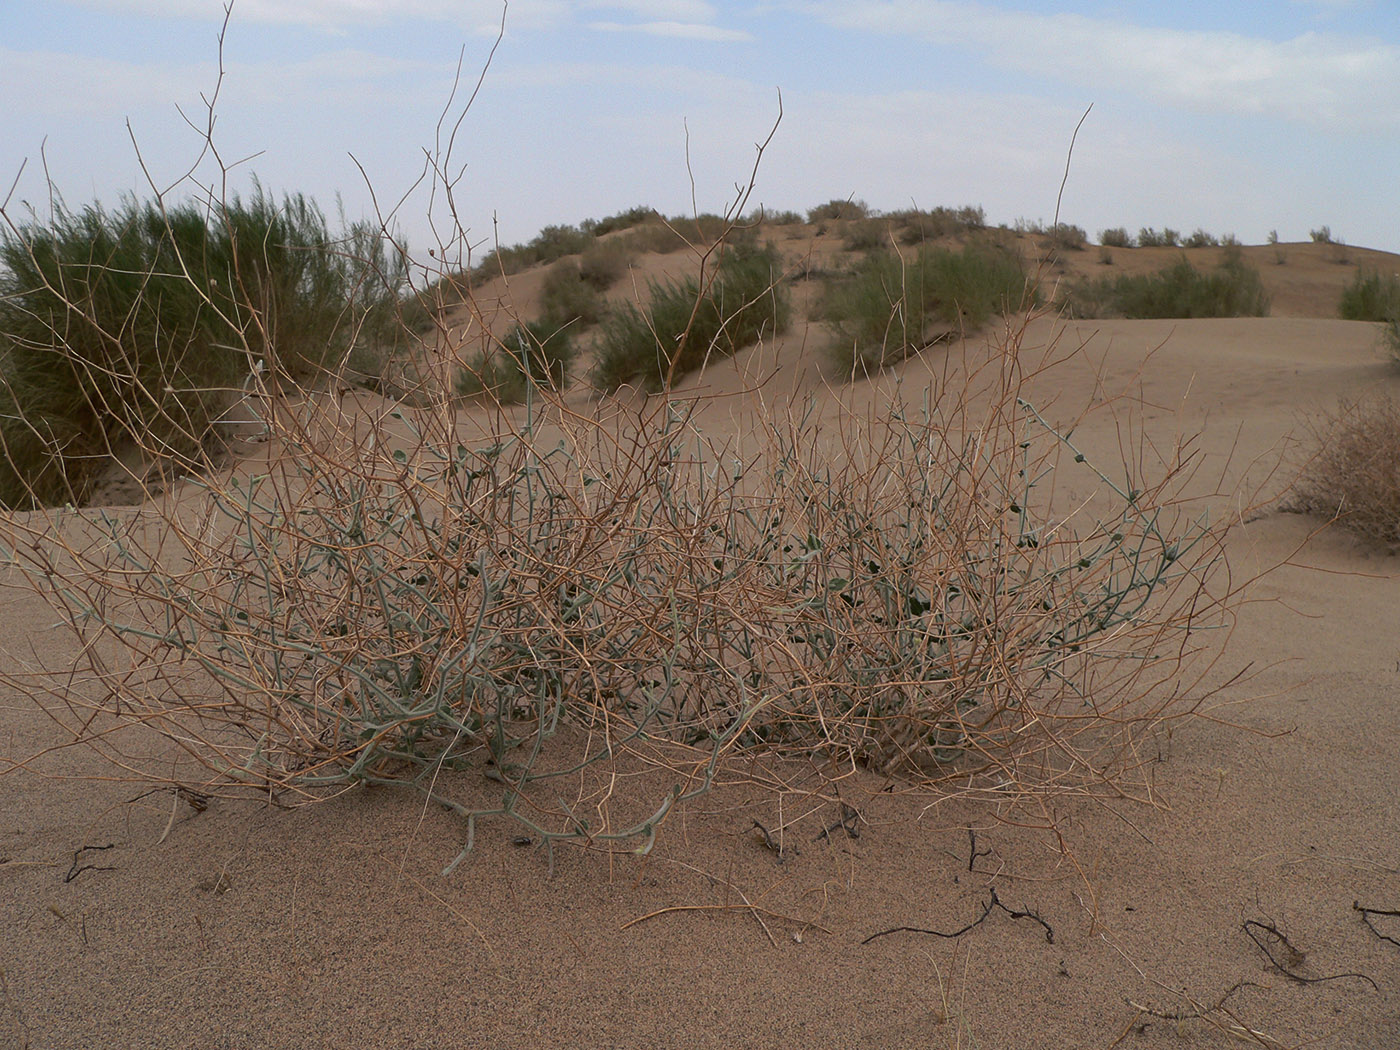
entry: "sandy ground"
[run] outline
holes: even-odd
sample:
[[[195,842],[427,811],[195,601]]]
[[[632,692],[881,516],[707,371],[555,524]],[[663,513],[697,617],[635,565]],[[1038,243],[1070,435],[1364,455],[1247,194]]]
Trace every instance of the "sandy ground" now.
[[[83,752],[61,751],[0,776],[0,1048],[814,1047],[1312,1047],[1370,1050],[1400,1046],[1400,946],[1377,937],[1353,906],[1400,911],[1400,578],[1397,562],[1309,519],[1267,507],[1236,534],[1229,553],[1242,572],[1278,566],[1256,585],[1219,674],[1249,667],[1254,676],[1216,696],[1210,715],[1147,740],[1156,806],[1065,800],[1054,813],[1064,838],[1017,825],[1014,813],[863,772],[839,785],[860,821],[820,837],[842,814],[810,767],[773,762],[689,804],[645,859],[617,859],[564,847],[554,857],[512,844],[512,827],[486,823],[470,856],[450,877],[439,874],[463,844],[460,822],[410,796],[368,789],[292,812],[218,800],[203,811],[101,777],[107,770]],[[1201,429],[1201,450],[1234,493],[1269,484],[1265,459],[1310,412],[1372,389],[1400,390],[1367,325],[1316,319],[1317,274],[1344,284],[1349,266],[1306,244],[1273,269],[1306,287],[1292,299],[1278,290],[1272,319],[1038,324],[1031,336],[1085,344],[1085,355],[1042,381],[1062,405],[1084,402],[1105,376],[1140,393],[1144,427]],[[4,658],[67,665],[72,644],[33,594],[0,589]],[[716,392],[739,389],[752,368],[777,369],[768,390],[825,396],[811,354],[816,330],[704,378]],[[0,754],[20,758],[62,741],[30,698],[0,695]],[[782,859],[758,840],[753,821],[784,827]],[[703,410],[719,430],[737,419],[721,398]],[[994,892],[1003,905],[961,936],[944,937],[976,920]],[[1290,959],[1263,926],[1281,930],[1304,956]],[[1400,919],[1379,916],[1376,929],[1400,941]],[[1291,970],[1272,966],[1251,931]],[[1079,436],[1112,447],[1107,429]],[[1311,254],[1314,280],[1298,276]]]

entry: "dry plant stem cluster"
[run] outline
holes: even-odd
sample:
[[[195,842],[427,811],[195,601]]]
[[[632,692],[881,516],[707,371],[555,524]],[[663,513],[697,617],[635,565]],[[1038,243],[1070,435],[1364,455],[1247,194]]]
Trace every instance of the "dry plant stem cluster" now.
[[[1289,509],[1330,516],[1361,537],[1393,551],[1400,550],[1400,461],[1393,452],[1400,443],[1400,401],[1380,395],[1340,403],[1335,412],[1324,412],[1308,422],[1315,454],[1304,466],[1292,494]]]
[[[287,803],[364,785],[408,786],[465,817],[467,852],[479,816],[511,816],[551,846],[561,838],[645,852],[675,805],[708,788],[727,756],[755,748],[811,757],[839,769],[859,765],[1042,797],[1062,791],[1121,792],[1142,762],[1134,745],[1139,731],[1194,707],[1184,668],[1207,628],[1225,625],[1236,593],[1223,569],[1224,524],[1213,524],[1175,496],[1192,466],[1188,452],[1172,449],[1155,479],[1097,470],[1020,395],[1029,376],[1056,363],[1054,347],[1034,363],[1021,326],[949,371],[918,405],[897,402],[876,419],[845,412],[826,430],[809,411],[790,415],[759,408],[742,438],[712,440],[696,425],[696,402],[656,398],[638,413],[605,403],[585,414],[554,398],[536,398],[520,415],[464,416],[450,402],[364,415],[330,394],[309,396],[267,418],[275,452],[265,469],[205,479],[133,514],[34,511],[5,520],[5,557],[57,610],[81,650],[79,672],[4,675],[7,683],[38,694],[77,742],[105,753],[131,775],[215,794],[248,789]],[[1099,490],[1111,510],[1053,518],[1048,499],[1067,473]],[[670,788],[639,798],[631,772],[670,769]],[[176,758],[131,735],[133,728],[166,739]],[[480,802],[483,776],[497,801]]]

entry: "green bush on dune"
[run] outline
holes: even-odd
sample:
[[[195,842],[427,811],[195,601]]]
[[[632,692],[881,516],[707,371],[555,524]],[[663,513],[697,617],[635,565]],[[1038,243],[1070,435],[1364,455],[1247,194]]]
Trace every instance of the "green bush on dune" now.
[[[1339,316],[1344,319],[1377,322],[1381,324],[1381,342],[1387,354],[1396,365],[1400,365],[1400,276],[1394,275],[1385,278],[1377,272],[1359,271],[1343,292],[1339,302]]]
[[[1184,258],[1157,273],[1086,279],[1071,285],[1062,295],[1061,304],[1072,316],[1085,317],[1121,316],[1127,318],[1189,318],[1263,316],[1268,314],[1269,301],[1257,269],[1245,263],[1235,252],[1213,271],[1202,272]]]
[[[599,322],[606,311],[606,305],[596,286],[584,278],[579,261],[571,257],[555,262],[547,272],[541,287],[540,300],[544,319],[556,327],[575,322],[586,326]]]
[[[714,280],[705,289],[695,277],[651,285],[649,302],[644,309],[625,301],[604,320],[593,379],[599,388],[609,392],[636,380],[652,391],[660,389],[669,381],[702,367],[709,358],[728,356],[752,343],[785,332],[790,320],[789,296],[781,276],[781,259],[775,248],[742,241],[725,248],[720,256]]]
[[[464,366],[454,383],[457,396],[469,397],[485,394],[503,403],[525,402],[531,387],[561,390],[574,354],[570,330],[546,320],[527,324],[517,324],[495,345],[478,355]]]
[[[1359,270],[1350,283],[1343,291],[1339,301],[1338,314],[1342,319],[1378,322],[1392,321],[1400,317],[1400,276],[1383,276],[1378,272]]]
[[[909,258],[892,251],[869,256],[859,263],[853,275],[831,286],[819,310],[836,337],[833,355],[843,374],[863,374],[900,360],[933,341],[982,326],[992,316],[1022,307],[1033,300],[1019,255],[992,244],[970,244],[959,250],[929,246]]]
[[[155,457],[195,458],[236,388],[260,360],[275,375],[304,380],[355,355],[360,361],[405,346],[422,317],[406,317],[400,295],[406,285],[406,262],[369,223],[350,226],[341,238],[332,238],[322,211],[300,194],[278,202],[257,186],[252,195],[210,209],[192,202],[171,206],[128,199],[111,212],[93,204],[75,213],[57,205],[50,220],[0,228],[0,430],[0,504],[11,506],[82,500],[114,449],[133,442]]]

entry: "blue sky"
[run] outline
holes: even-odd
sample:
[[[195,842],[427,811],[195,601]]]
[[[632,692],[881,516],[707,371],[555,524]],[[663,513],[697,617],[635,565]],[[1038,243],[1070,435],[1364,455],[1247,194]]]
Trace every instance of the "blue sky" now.
[[[475,103],[462,119],[452,154],[457,212],[473,243],[527,241],[542,225],[600,217],[644,202],[674,215],[698,207],[717,212],[733,200],[783,102],[783,115],[750,203],[801,210],[834,197],[855,196],[880,209],[981,204],[992,222],[1051,219],[1073,129],[1085,107],[1094,107],[1079,136],[1060,218],[1096,233],[1107,226],[1197,228],[1260,243],[1271,229],[1294,241],[1324,223],[1349,243],[1400,251],[1400,5],[1389,0],[1317,0],[1040,3],[1032,0],[510,0],[503,39]],[[385,212],[404,198],[394,218],[419,255],[449,231],[443,198],[415,185],[445,106],[455,122],[463,96],[448,104],[460,54],[468,92],[484,65],[503,15],[500,0],[236,0],[228,29],[214,137],[234,191],[246,191],[254,174],[274,192],[305,192],[331,211],[339,194],[351,219],[373,209],[361,166]],[[157,187],[174,186],[200,154],[200,139],[180,114],[200,123],[217,78],[222,0],[56,0],[0,6],[0,94],[8,105],[0,130],[0,194],[20,175],[9,210],[46,207],[45,169],[70,206],[151,193],[132,141]],[[206,157],[194,177],[211,186],[220,174]]]

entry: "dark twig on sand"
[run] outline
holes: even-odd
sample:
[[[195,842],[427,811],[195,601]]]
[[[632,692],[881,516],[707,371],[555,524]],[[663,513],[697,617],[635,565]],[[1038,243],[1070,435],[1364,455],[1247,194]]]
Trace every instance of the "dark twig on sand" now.
[[[910,932],[930,935],[947,939],[953,939],[961,936],[985,921],[994,909],[999,909],[1005,912],[1013,919],[1026,918],[1032,919],[1044,929],[1047,943],[1054,944],[1054,935],[1052,927],[1034,911],[1012,909],[1001,902],[993,886],[988,900],[983,906],[981,913],[976,919],[957,931],[945,932],[909,926],[896,927],[875,933],[864,939],[860,944],[864,945],[881,937],[900,932]]]
[[[117,869],[113,866],[101,866],[93,864],[80,864],[84,853],[88,852],[105,851],[114,848],[115,843],[99,846],[85,846],[73,852],[73,862],[69,870],[64,877],[64,883],[70,883],[81,874],[87,871],[113,871]]]
[[[1353,978],[1365,981],[1378,990],[1376,983],[1369,977],[1361,973],[1349,972],[1313,978],[1306,977],[1294,972],[1294,968],[1302,965],[1306,954],[1296,948],[1287,937],[1271,922],[1262,922],[1255,920],[1245,920],[1243,924],[1244,931],[1266,956],[1272,965],[1288,978],[1302,984],[1314,984],[1340,979]],[[1266,941],[1270,939],[1281,948],[1286,962],[1280,962]]]
[[[1361,914],[1363,921],[1375,936],[1400,947],[1400,940],[1382,932],[1372,923],[1371,916],[1400,917],[1400,910],[1378,909],[1361,906],[1358,901],[1353,901],[1353,909]]]
[[[853,807],[843,802],[841,802],[841,818],[829,825],[816,835],[814,841],[825,839],[830,840],[830,833],[839,828],[846,832],[848,839],[857,839],[860,834],[857,824],[860,818],[860,813]]]
[[[993,849],[977,850],[976,838],[974,829],[969,825],[967,829],[969,836],[969,852],[968,871],[973,872],[976,859],[981,856],[989,856],[993,854]]]

